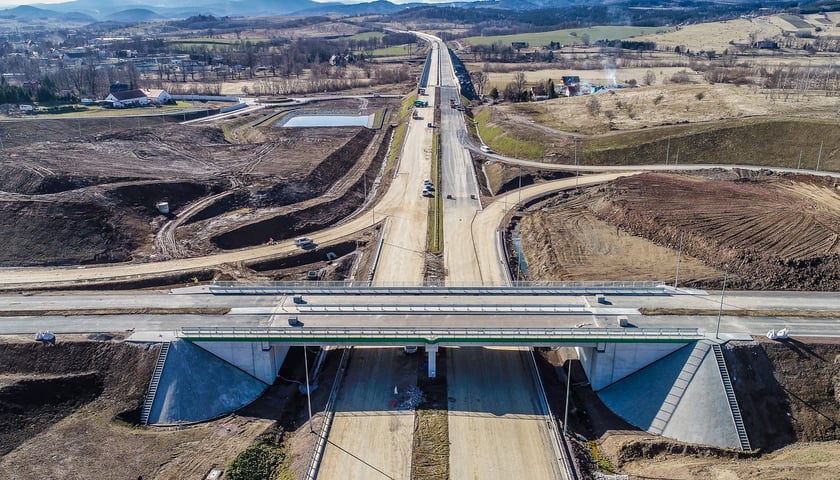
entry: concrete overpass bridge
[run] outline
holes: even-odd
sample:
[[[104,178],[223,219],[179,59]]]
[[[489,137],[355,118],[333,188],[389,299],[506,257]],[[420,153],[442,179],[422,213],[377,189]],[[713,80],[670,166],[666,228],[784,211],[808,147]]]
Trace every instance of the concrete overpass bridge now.
[[[611,344],[627,344],[619,348],[626,361],[630,350],[637,364],[641,354],[644,362],[704,337],[697,328],[580,328],[474,327],[439,327],[433,328],[411,327],[302,327],[183,327],[177,334],[178,338],[197,344],[208,350],[215,351],[218,344],[226,344],[227,360],[241,368],[256,374],[253,349],[236,347],[236,342],[258,345],[263,352],[277,347],[300,346],[322,346],[341,347],[368,346],[423,347],[428,355],[428,377],[436,377],[436,355],[440,347],[484,347],[488,346],[523,347],[582,347],[605,353],[609,344],[614,353],[617,346]],[[609,380],[595,378],[598,384]],[[266,360],[274,357],[269,354],[265,354]]]
[[[354,348],[359,347],[422,347],[429,377],[437,376],[437,355],[440,349],[575,347],[592,388],[601,395],[607,405],[639,427],[681,440],[738,448],[750,448],[718,341],[695,324],[676,321],[665,324],[646,322],[633,305],[653,302],[684,306],[703,299],[705,292],[674,289],[657,282],[597,282],[510,286],[446,285],[423,286],[403,284],[374,286],[341,282],[336,284],[218,284],[177,290],[171,297],[196,294],[237,305],[226,316],[254,316],[264,319],[255,324],[213,324],[181,327],[170,334],[167,352],[162,358],[142,415],[151,425],[201,421],[228,413],[256,399],[274,380],[291,347],[306,346]],[[263,306],[245,307],[250,301]],[[704,426],[695,425],[702,417]],[[626,316],[631,322],[618,322]]]

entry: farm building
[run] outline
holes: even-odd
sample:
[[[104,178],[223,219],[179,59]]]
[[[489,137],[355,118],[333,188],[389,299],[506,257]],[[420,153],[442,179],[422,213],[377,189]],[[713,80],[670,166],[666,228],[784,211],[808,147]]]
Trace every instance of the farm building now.
[[[149,101],[154,104],[164,104],[172,100],[170,95],[165,90],[159,89],[142,89],[141,91],[145,94]]]
[[[115,108],[121,108],[129,106],[144,106],[150,103],[149,99],[143,91],[138,89],[133,90],[113,92],[108,95],[105,100],[107,102],[112,103]]]
[[[137,89],[133,90],[112,92],[106,97],[105,102],[111,103],[116,108],[121,108],[131,106],[146,106],[152,104],[163,104],[171,101],[171,96],[165,90],[157,89]]]

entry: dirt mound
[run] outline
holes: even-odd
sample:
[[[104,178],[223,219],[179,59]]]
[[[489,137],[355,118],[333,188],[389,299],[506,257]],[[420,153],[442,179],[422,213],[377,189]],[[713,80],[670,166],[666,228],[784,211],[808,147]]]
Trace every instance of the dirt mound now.
[[[94,399],[102,393],[103,387],[101,380],[93,373],[46,378],[25,378],[5,387],[0,388],[0,429],[0,456],[6,454],[28,438],[48,428],[53,424]]]
[[[792,338],[782,342],[777,342],[761,339],[760,347],[766,354],[772,365],[772,371],[786,397],[792,419],[792,428],[798,441],[805,442],[840,440],[840,343],[831,339],[800,339]],[[777,416],[776,423],[783,423]]]
[[[196,126],[185,127],[180,125],[172,124],[162,124],[152,127],[145,127],[104,132],[92,135],[89,141],[100,142],[105,142],[117,140],[143,143],[152,142],[168,143],[173,142],[191,142],[197,145],[209,144],[220,145],[228,143],[222,130],[216,127]]]
[[[387,146],[388,132],[380,136],[380,148],[366,159],[366,164],[357,165],[377,133],[368,129],[362,129],[341,148],[329,156],[325,161],[309,174],[304,182],[292,185],[283,185],[277,188],[272,196],[274,202],[298,199],[299,208],[250,223],[212,237],[211,241],[216,246],[223,249],[233,249],[265,243],[270,238],[277,240],[289,238],[324,228],[345,217],[361,206],[364,200],[364,191],[380,167],[387,149],[382,147]],[[328,188],[332,193],[339,189],[335,186],[342,179],[353,183],[343,186],[347,189],[339,196],[331,201],[319,202],[314,201],[315,197],[326,194]],[[355,180],[347,172],[355,166]],[[314,203],[302,203],[312,199]]]
[[[650,173],[621,178],[607,184],[586,189],[580,194],[557,198],[533,207],[534,220],[522,222],[522,231],[531,270],[547,279],[560,279],[580,271],[590,274],[600,269],[614,278],[660,280],[673,276],[673,271],[667,273],[659,266],[676,264],[676,251],[681,244],[686,269],[680,268],[683,284],[704,288],[719,287],[722,272],[729,272],[729,285],[736,288],[762,290],[784,289],[836,290],[840,287],[840,194],[831,178],[772,174],[768,172],[714,172],[706,176],[679,174]],[[598,255],[576,255],[580,249],[601,251],[600,256],[616,252],[629,262],[606,265],[598,262]],[[651,243],[628,242],[628,234]],[[563,255],[543,256],[544,251],[565,251]],[[648,264],[628,261],[634,258],[647,259]],[[664,248],[658,254],[652,246]],[[704,265],[691,265],[698,260]],[[647,278],[658,272],[657,278]]]
[[[49,428],[84,405],[94,401],[98,408],[107,410],[112,415],[139,408],[156,358],[156,350],[126,344],[91,342],[68,343],[59,341],[56,345],[0,343],[0,455],[4,455],[28,439]]]
[[[205,229],[190,230],[186,255],[216,250],[206,239],[232,228],[231,224],[252,219],[226,216],[227,212],[245,209],[250,211],[293,204],[323,195],[352,170],[377,132],[358,128],[293,129],[261,128],[260,143],[229,144],[221,127],[173,125],[158,118],[151,125],[143,119],[127,122],[105,119],[70,122],[10,122],[3,127],[30,139],[0,151],[0,241],[9,246],[0,255],[0,266],[39,266],[143,261],[169,257],[155,254],[155,231],[179,215],[186,206],[208,198],[197,211],[196,220],[217,220]],[[161,215],[155,207],[158,201],[169,201],[170,215]],[[31,128],[44,128],[44,136],[31,135]],[[320,226],[336,218],[332,216],[312,223]],[[351,213],[356,202],[349,206],[336,211]],[[229,190],[232,195],[218,195]]]
[[[132,250],[137,247],[137,238],[142,235],[130,225],[112,223],[112,213],[105,206],[88,203],[63,203],[32,201],[0,202],[0,242],[4,247],[0,252],[0,266],[19,266],[85,264],[126,261],[130,259]]]
[[[840,287],[840,195],[834,187],[832,179],[813,179],[810,183],[795,182],[782,176],[768,174],[754,179],[710,180],[682,175],[649,173],[637,176],[621,178],[599,189],[602,196],[595,212],[600,218],[622,229],[649,239],[658,244],[676,247],[683,235],[683,252],[703,260],[708,265],[734,273],[733,286],[752,289],[794,289],[835,290]]]
[[[598,448],[620,472],[646,478],[716,478],[739,479],[757,478],[819,480],[836,478],[840,448],[840,399],[837,392],[840,385],[840,343],[834,339],[791,339],[781,343],[759,338],[759,342],[727,343],[724,353],[752,446],[761,450],[755,454],[680,443],[641,432],[612,430],[603,435],[598,443]]]

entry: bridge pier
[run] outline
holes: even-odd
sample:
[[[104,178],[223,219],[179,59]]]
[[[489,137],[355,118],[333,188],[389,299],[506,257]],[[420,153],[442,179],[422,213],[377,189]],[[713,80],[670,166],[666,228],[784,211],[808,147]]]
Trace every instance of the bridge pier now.
[[[428,357],[428,378],[436,378],[436,355],[438,351],[438,345],[427,345],[426,350]]]

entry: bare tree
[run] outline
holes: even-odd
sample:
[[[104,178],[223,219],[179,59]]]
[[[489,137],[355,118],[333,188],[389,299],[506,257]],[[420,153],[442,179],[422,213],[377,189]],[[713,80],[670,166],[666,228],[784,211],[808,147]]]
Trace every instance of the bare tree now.
[[[512,84],[513,82],[514,91],[519,100],[523,98],[526,86],[526,77],[523,71],[519,71],[514,74]]]
[[[649,86],[654,84],[656,81],[656,76],[652,70],[647,70],[644,75],[643,81],[645,85]]]
[[[480,96],[484,95],[490,76],[481,71],[475,71],[470,73],[470,75],[474,88],[475,86],[476,93]]]

